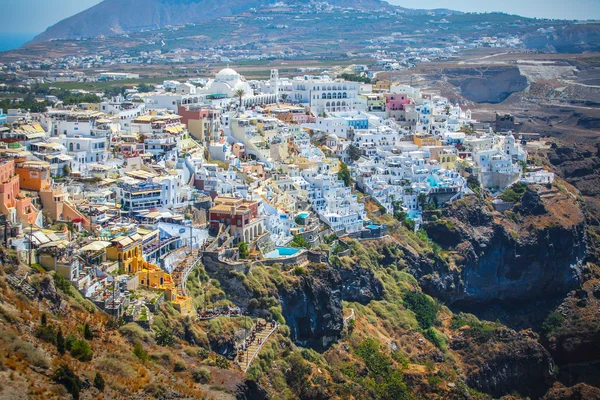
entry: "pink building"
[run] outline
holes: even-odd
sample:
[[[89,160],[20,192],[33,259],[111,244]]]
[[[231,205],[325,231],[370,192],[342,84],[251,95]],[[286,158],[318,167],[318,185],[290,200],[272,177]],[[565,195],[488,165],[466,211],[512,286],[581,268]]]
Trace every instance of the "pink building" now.
[[[0,213],[6,215],[8,220],[14,222],[21,222],[26,225],[33,225],[41,227],[42,223],[41,212],[37,210],[31,202],[30,198],[25,196],[20,193],[20,178],[15,172],[15,164],[14,160],[7,161],[5,160],[0,160]]]

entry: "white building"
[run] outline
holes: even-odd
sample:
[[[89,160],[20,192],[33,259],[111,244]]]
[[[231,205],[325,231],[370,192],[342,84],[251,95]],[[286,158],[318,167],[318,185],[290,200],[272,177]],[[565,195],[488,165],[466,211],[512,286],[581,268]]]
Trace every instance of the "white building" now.
[[[357,108],[359,91],[359,83],[337,80],[333,80],[329,77],[325,75],[320,77],[308,76],[294,78],[292,92],[292,101],[298,102],[309,106],[315,114],[334,112],[355,110]]]

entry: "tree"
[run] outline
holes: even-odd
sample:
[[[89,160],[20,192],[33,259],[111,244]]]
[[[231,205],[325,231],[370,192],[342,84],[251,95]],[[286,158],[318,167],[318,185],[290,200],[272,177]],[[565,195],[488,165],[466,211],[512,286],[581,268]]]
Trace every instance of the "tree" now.
[[[481,185],[478,179],[475,175],[471,174],[467,179],[467,187],[474,192],[477,197],[481,198],[482,194]]]
[[[62,355],[64,354],[66,350],[66,346],[65,341],[62,330],[62,328],[59,328],[56,337],[56,344],[58,353]]]
[[[243,107],[242,106],[242,102],[243,98],[246,94],[246,93],[243,89],[239,89],[234,92],[234,97],[239,99],[239,108]]]
[[[88,323],[86,322],[84,325],[84,337],[86,340],[90,340],[93,339],[94,336],[92,331]]]
[[[41,318],[41,324],[42,326],[46,326],[47,324],[47,315],[46,313],[42,313]]]
[[[338,179],[343,181],[346,187],[350,187],[352,181],[351,178],[350,172],[346,164],[342,162],[341,163],[340,168],[338,172]]]
[[[285,103],[288,97],[288,95],[286,94],[282,94],[281,97],[282,101]]]
[[[297,248],[303,248],[310,249],[311,245],[310,244],[303,236],[299,235],[295,235],[290,243],[291,246]]]
[[[249,255],[249,251],[248,244],[245,242],[240,242],[238,246],[239,255],[240,259],[247,259]]]
[[[145,93],[153,91],[156,88],[152,85],[149,85],[144,83],[140,83],[137,87],[138,92],[143,93]]]
[[[98,373],[100,372],[96,373],[94,380],[94,387],[95,387],[101,392],[103,392],[105,387],[105,383],[104,379],[100,373]]]
[[[81,390],[82,382],[76,374],[66,365],[62,365],[57,369],[53,375],[53,380],[59,383],[64,385],[65,387],[73,397],[74,400],[78,400],[80,391]]]
[[[348,148],[348,154],[351,160],[356,161],[361,158],[361,152],[359,147],[353,144],[351,144]]]

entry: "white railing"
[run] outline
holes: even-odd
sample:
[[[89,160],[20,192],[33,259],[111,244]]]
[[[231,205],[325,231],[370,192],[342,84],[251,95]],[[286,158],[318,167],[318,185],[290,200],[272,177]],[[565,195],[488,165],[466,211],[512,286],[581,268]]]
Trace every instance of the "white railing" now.
[[[254,353],[250,359],[247,363],[245,368],[244,371],[246,373],[256,357],[264,345],[277,329],[279,325],[276,321],[275,326],[268,335],[267,335],[259,346]]]

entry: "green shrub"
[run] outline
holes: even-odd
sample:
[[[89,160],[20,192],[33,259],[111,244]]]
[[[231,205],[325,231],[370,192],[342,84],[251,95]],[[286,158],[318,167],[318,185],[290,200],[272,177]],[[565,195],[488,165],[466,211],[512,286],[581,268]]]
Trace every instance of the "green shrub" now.
[[[82,382],[76,374],[66,365],[61,365],[55,372],[52,377],[54,381],[58,383],[63,384],[72,396],[74,400],[79,399],[79,395],[82,386]]]
[[[409,400],[409,395],[408,390],[402,374],[399,370],[393,368],[393,364],[389,356],[380,350],[380,344],[373,339],[368,339],[359,344],[355,351],[357,355],[364,361],[366,366],[368,377],[363,383],[366,386],[371,386],[379,398],[384,399]]]
[[[523,183],[519,182],[515,184],[510,188],[506,188],[503,193],[499,197],[503,200],[509,202],[519,202],[523,196],[527,189],[527,185]]]
[[[175,337],[172,330],[168,328],[158,328],[160,329],[156,329],[156,340],[157,344],[161,346],[165,346],[169,347],[174,345],[175,341]]]
[[[209,382],[211,378],[211,373],[207,368],[201,367],[193,370],[191,373],[193,380],[197,383],[205,384]]]
[[[437,313],[435,304],[429,297],[422,293],[410,292],[405,295],[404,300],[407,307],[408,308],[415,313],[418,322],[422,329],[429,329],[433,324],[436,318]]]
[[[221,356],[217,356],[215,360],[215,365],[219,368],[224,369],[228,369],[230,365],[230,362],[226,358]]]
[[[303,349],[301,352],[302,357],[306,360],[310,362],[315,364],[320,362],[319,361],[321,360],[321,356],[315,351],[311,349]]]
[[[294,275],[299,276],[303,276],[307,275],[307,271],[304,267],[298,266],[296,266],[294,270]]]
[[[138,358],[143,361],[146,361],[150,359],[150,358],[144,349],[141,342],[140,341],[136,341],[134,345],[133,354]]]
[[[240,259],[247,259],[249,255],[249,248],[247,243],[245,242],[240,242],[238,246],[239,256]]]
[[[73,288],[70,282],[60,274],[59,273],[55,273],[54,278],[55,286],[62,291],[67,295],[72,295],[72,290]]]
[[[174,372],[181,372],[186,370],[188,368],[183,360],[177,360],[174,365]]]
[[[200,348],[197,353],[197,356],[202,360],[204,360],[209,357],[210,353],[210,351],[206,349],[202,348]]]
[[[57,334],[55,326],[42,324],[42,325],[37,327],[35,333],[36,337],[37,337],[47,342],[52,343],[56,343],[57,335]]]
[[[557,331],[561,329],[564,325],[565,320],[564,316],[560,313],[555,311],[555,312],[550,313],[543,323],[542,328],[545,334],[547,335]]]
[[[447,344],[445,339],[442,334],[433,328],[429,328],[423,332],[424,336],[428,340],[437,347],[442,350],[446,350],[447,348]]]
[[[304,237],[300,235],[295,235],[290,243],[290,246],[296,248],[301,248],[310,249],[311,247],[310,243],[308,243]]]
[[[82,362],[89,361],[93,358],[93,352],[89,343],[84,340],[75,340],[72,344],[70,352],[72,356]]]
[[[465,333],[475,341],[481,343],[485,343],[491,340],[496,337],[497,333],[497,327],[493,324],[485,323],[481,323],[470,327]]]
[[[73,343],[78,339],[72,334],[70,334],[66,337],[65,342],[65,346],[66,350],[71,350]]]

